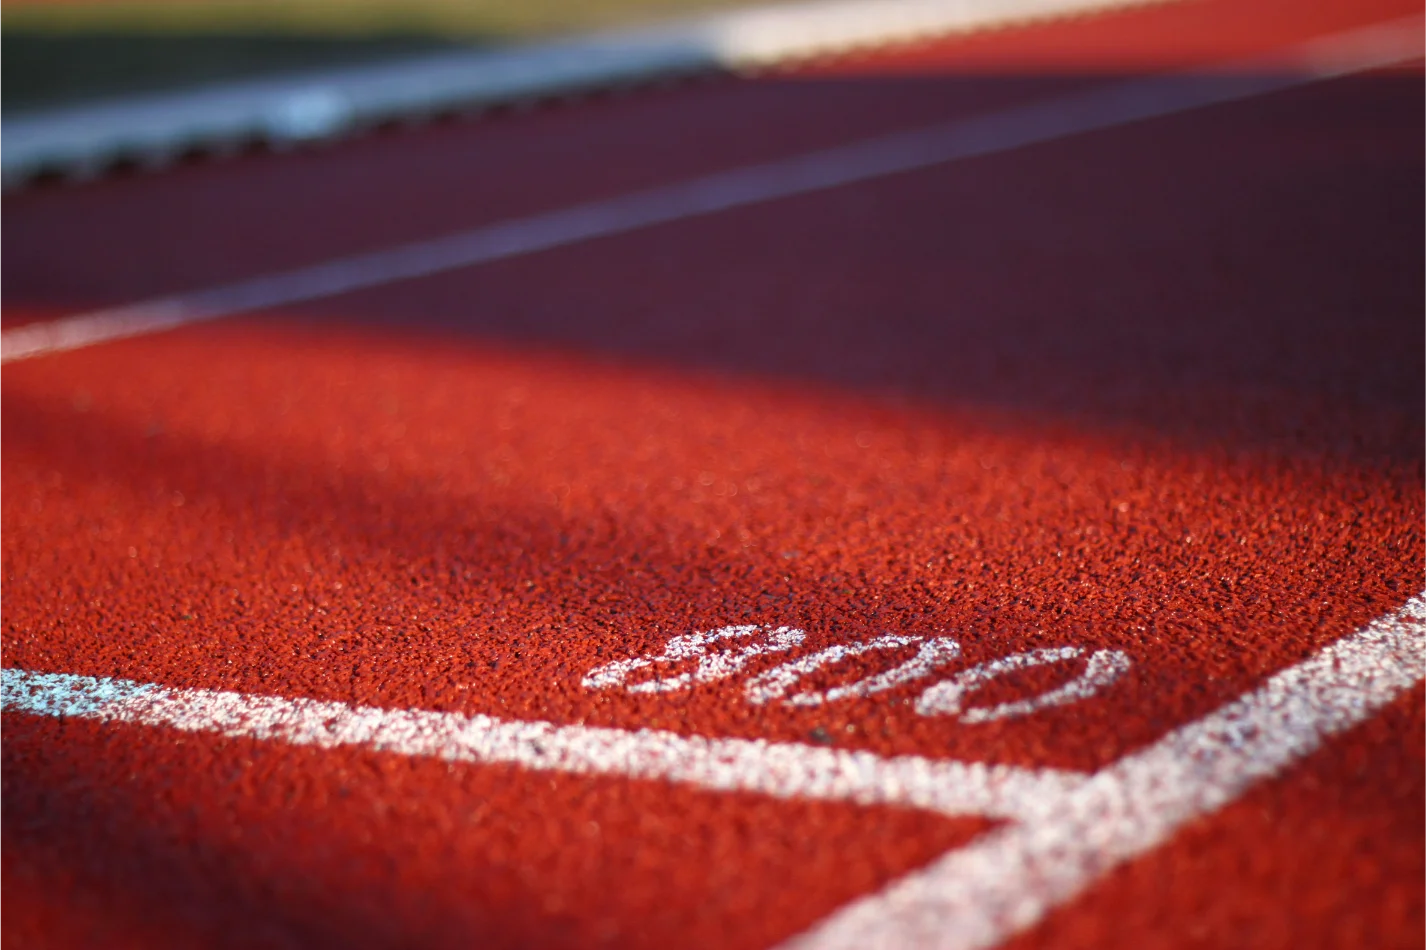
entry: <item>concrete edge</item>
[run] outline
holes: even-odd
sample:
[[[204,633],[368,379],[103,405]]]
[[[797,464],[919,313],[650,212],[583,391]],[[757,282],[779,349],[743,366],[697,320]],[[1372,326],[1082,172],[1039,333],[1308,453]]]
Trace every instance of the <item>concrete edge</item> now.
[[[6,119],[0,127],[0,180],[9,189],[45,174],[88,179],[122,162],[158,168],[184,154],[229,151],[255,142],[278,147],[337,138],[380,123],[557,97],[717,70],[746,70],[874,46],[1034,20],[1161,2],[1166,0],[815,0],[741,10],[642,29],[602,33],[497,51],[443,52],[390,63],[207,86],[174,93],[144,95]]]

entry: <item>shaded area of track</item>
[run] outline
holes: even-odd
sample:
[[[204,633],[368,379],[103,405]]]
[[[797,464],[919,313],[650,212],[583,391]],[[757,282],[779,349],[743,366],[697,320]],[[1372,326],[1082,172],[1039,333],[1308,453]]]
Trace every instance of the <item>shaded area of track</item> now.
[[[1420,198],[1420,81],[1413,77],[1354,80],[1110,131],[644,232],[317,304],[308,309],[342,323],[375,322],[410,332],[434,326],[460,335],[776,379],[810,381],[953,407],[1005,410],[1216,447],[1407,465],[1410,479],[1420,456],[1423,328]]]
[[[726,168],[1038,99],[1104,79],[1253,58],[1322,35],[1421,12],[1406,0],[1319,4],[1306,9],[1282,0],[1194,0],[899,48],[747,81],[715,78],[707,84],[621,96],[369,137],[331,148],[284,156],[256,156],[71,187],[31,190],[6,197],[6,324],[204,286],[438,234]]]

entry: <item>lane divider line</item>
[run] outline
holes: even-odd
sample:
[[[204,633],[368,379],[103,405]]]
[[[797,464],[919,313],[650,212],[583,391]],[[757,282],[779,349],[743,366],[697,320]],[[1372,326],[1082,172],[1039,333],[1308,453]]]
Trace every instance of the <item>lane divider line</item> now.
[[[345,746],[459,762],[515,765],[528,769],[681,783],[712,791],[756,792],[778,798],[835,800],[1009,819],[1009,823],[844,908],[782,945],[781,950],[829,950],[914,947],[938,950],[985,950],[1032,926],[1115,867],[1166,842],[1185,824],[1212,814],[1319,748],[1326,740],[1366,721],[1426,677],[1426,595],[1425,591],[1400,608],[1269,678],[1255,690],[1090,776],[1072,772],[902,757],[759,740],[688,737],[665,732],[502,720],[484,716],[358,707],[334,702],[164,687],[118,679],[7,669],[0,671],[0,707],[6,711],[127,723],[327,748]]]
[[[189,150],[233,148],[251,140],[282,144],[329,139],[389,121],[554,97],[720,69],[735,71],[933,36],[1158,3],[1167,0],[816,0],[721,12],[660,25],[606,32],[493,51],[467,50],[414,56],[401,61],[218,84],[183,91],[133,96],[6,119],[0,150],[0,174],[8,187],[47,171],[90,177],[120,158],[156,167]]]
[[[816,799],[917,808],[948,814],[1014,818],[1037,813],[1043,800],[1061,798],[1087,778],[1080,773],[929,759],[915,756],[883,757],[867,752],[747,739],[688,737],[662,731],[564,725],[415,710],[393,710],[306,699],[288,699],[220,691],[173,689],[130,681],[5,668],[0,674],[0,709],[49,716],[87,718],[321,747],[355,746],[373,751],[470,763],[504,763],[536,770],[675,782],[707,790],[753,792],[784,799]]]
[[[1160,76],[1109,85],[976,117],[867,140],[477,228],[431,240],[415,242],[201,290],[19,327],[0,333],[0,362],[36,357],[234,315],[292,305],[549,250],[650,227],[840,187],[1270,93],[1325,79],[1417,61],[1422,55],[1422,17],[1413,17],[1335,35],[1295,47],[1269,67],[1258,61],[1228,65],[1207,73]]]
[[[1188,823],[1210,815],[1319,748],[1326,739],[1361,724],[1426,677],[1426,596],[1423,592],[1397,611],[1330,645],[1302,663],[1279,672],[1254,691],[1099,772],[1036,815],[994,831],[834,913],[805,934],[786,942],[780,950],[858,950],[914,947],[929,950],[984,950],[1041,921],[1053,908],[1072,900],[1113,868],[1164,843]]]

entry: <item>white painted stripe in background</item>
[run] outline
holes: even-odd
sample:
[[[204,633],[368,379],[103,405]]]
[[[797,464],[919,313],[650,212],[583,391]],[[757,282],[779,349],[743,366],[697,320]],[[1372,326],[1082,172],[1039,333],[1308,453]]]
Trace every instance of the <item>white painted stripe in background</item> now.
[[[375,751],[472,763],[507,763],[538,770],[673,781],[711,790],[756,792],[779,798],[811,798],[919,808],[950,814],[1014,818],[1038,813],[1045,799],[1059,799],[1087,778],[1077,773],[933,760],[912,756],[886,758],[870,753],[760,740],[691,738],[660,731],[571,726],[444,713],[356,707],[340,703],[201,690],[179,690],[121,680],[7,669],[0,672],[0,704],[4,709],[54,716],[73,716],[324,747],[357,746]]]
[[[398,61],[213,85],[177,92],[141,95],[6,119],[0,147],[0,172],[8,185],[48,169],[91,175],[119,156],[147,164],[159,164],[188,149],[231,147],[253,138],[278,143],[328,138],[385,121],[562,95],[714,69],[742,69],[937,35],[1153,3],[1164,0],[813,0],[720,12],[673,23],[601,33],[500,50],[469,50],[428,54]]]
[[[661,224],[851,184],[1272,92],[1324,78],[1413,61],[1422,56],[1422,18],[1415,17],[1322,39],[1296,48],[1270,72],[1251,62],[1203,75],[1158,77],[1112,85],[982,116],[846,145],[454,234],[198,291],[16,328],[0,334],[0,362],[27,358],[257,310],[292,305],[395,282],[547,250]]]
[[[833,914],[808,933],[785,944],[783,950],[911,950],[974,950],[993,946],[1038,922],[1053,908],[1074,898],[1110,869],[1165,842],[1186,823],[1221,809],[1257,782],[1273,776],[1319,747],[1325,739],[1362,723],[1426,676],[1426,594],[1421,594],[1398,611],[1325,648],[1307,661],[1278,673],[1255,691],[1103,770],[1064,797],[1045,801],[1042,813],[997,830]]]

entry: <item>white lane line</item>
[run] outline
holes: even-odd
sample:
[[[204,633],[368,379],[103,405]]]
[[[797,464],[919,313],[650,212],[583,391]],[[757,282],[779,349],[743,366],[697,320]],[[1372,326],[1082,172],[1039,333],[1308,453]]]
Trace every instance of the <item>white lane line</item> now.
[[[1426,597],[1424,593],[1361,631],[1332,644],[1303,663],[1280,672],[1257,689],[1199,721],[1172,732],[1152,746],[1117,762],[1035,815],[991,833],[833,914],[807,933],[786,943],[783,950],[868,950],[872,948],[963,950],[991,947],[1042,919],[1051,909],[1072,899],[1112,868],[1163,843],[1188,822],[1213,813],[1319,747],[1325,739],[1360,724],[1426,676]]]
[[[686,737],[666,732],[560,725],[433,712],[356,707],[340,703],[201,690],[168,689],[154,684],[7,668],[0,672],[0,709],[52,716],[80,717],[323,747],[356,746],[374,751],[474,763],[507,763],[538,770],[678,782],[709,790],[754,792],[785,799],[818,799],[919,808],[947,814],[1013,818],[1038,814],[1047,800],[1059,800],[1088,778],[1078,773],[932,760],[914,756],[884,758],[871,753],[756,740]]]
[[[1210,74],[1165,76],[1115,84],[981,116],[869,140],[487,226],[435,239],[348,257],[217,287],[20,327],[0,334],[0,363],[57,352],[237,314],[290,305],[547,250],[658,225],[851,184],[1291,88],[1321,79],[1413,61],[1422,56],[1422,18],[1414,17],[1312,41],[1275,58],[1272,68],[1256,62],[1226,66]]]
[[[830,950],[880,948],[986,949],[1033,925],[1119,864],[1163,844],[1188,822],[1211,814],[1318,748],[1326,739],[1360,724],[1426,677],[1426,597],[1424,592],[1396,611],[1270,678],[1259,688],[1089,777],[1076,773],[899,757],[755,740],[698,738],[648,730],[631,731],[369,707],[201,690],[180,690],[122,680],[8,669],[0,671],[0,709],[41,715],[80,717],[323,747],[356,746],[379,752],[437,757],[458,762],[515,764],[530,769],[679,782],[710,790],[755,792],[786,799],[811,798],[922,808],[950,815],[980,815],[1010,819],[1009,824],[846,907],[782,946],[784,950]]]

